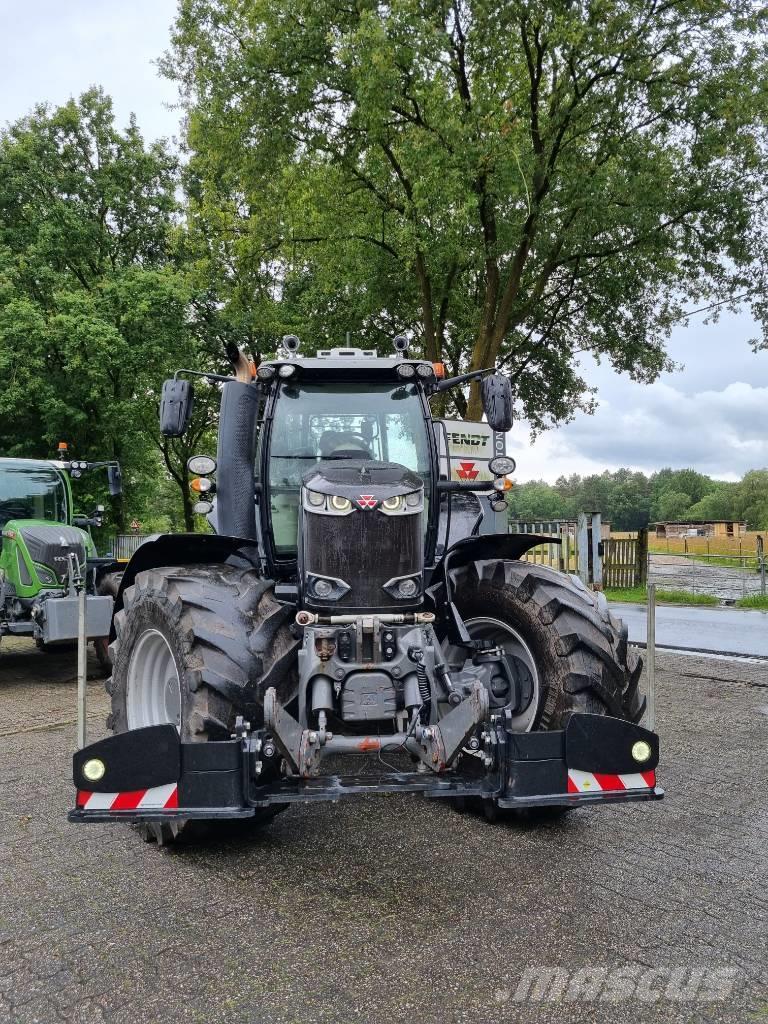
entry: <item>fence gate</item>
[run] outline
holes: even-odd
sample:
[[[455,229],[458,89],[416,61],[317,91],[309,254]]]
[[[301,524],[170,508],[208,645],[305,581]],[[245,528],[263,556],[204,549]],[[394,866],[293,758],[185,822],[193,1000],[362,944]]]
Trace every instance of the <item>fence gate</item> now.
[[[603,585],[608,588],[626,589],[645,585],[647,580],[648,530],[639,530],[637,537],[629,538],[611,538],[603,541]]]
[[[603,583],[602,564],[601,515],[580,513],[577,520],[558,520],[512,521],[508,524],[511,533],[538,534],[552,537],[552,541],[538,545],[524,554],[521,559],[538,564],[544,564],[564,572],[577,573],[586,584]]]

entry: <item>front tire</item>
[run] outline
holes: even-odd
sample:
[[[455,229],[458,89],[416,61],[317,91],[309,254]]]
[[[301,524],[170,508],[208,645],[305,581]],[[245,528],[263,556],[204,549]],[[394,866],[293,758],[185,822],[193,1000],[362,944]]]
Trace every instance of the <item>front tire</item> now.
[[[512,728],[521,731],[563,729],[574,712],[608,715],[639,723],[646,706],[638,688],[643,662],[628,646],[626,626],[609,611],[604,596],[588,589],[580,579],[545,566],[521,561],[483,560],[463,566],[451,572],[454,600],[473,638],[491,639],[502,645],[517,663],[530,671],[532,703],[512,720]],[[510,639],[505,643],[503,637],[505,627]]]
[[[297,644],[289,629],[290,610],[275,600],[271,582],[261,578],[254,569],[227,565],[197,565],[152,569],[138,574],[134,584],[124,591],[122,608],[115,616],[116,639],[110,647],[113,673],[107,682],[112,708],[107,724],[116,733],[169,722],[177,726],[183,742],[204,742],[230,739],[239,714],[257,728],[263,721],[263,693],[274,684],[282,700],[289,701],[295,690],[295,652]],[[176,838],[171,828],[163,830],[163,839]],[[150,828],[148,838],[158,838]]]

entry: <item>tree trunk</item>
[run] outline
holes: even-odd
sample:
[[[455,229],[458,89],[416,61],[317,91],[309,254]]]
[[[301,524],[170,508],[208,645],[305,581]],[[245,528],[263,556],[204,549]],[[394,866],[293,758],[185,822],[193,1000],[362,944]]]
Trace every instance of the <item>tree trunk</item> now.
[[[194,532],[195,523],[191,497],[189,488],[185,479],[180,482],[180,488],[182,497],[185,531],[189,533]]]

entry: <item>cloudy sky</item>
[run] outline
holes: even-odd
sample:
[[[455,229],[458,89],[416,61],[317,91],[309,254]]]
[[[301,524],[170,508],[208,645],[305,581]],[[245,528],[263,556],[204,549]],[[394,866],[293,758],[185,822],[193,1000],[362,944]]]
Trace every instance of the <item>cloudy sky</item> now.
[[[753,354],[747,341],[758,333],[748,314],[724,314],[718,323],[706,325],[700,315],[675,331],[669,345],[670,356],[684,368],[647,387],[615,375],[608,366],[585,365],[586,378],[598,391],[599,409],[594,416],[579,415],[573,423],[546,433],[531,446],[525,423],[518,424],[512,434],[511,449],[518,461],[518,479],[554,479],[562,473],[590,473],[624,466],[649,471],[665,466],[692,467],[715,476],[735,480],[750,468],[768,467],[768,352]],[[133,110],[146,137],[178,135],[178,113],[172,109],[176,96],[174,86],[158,77],[153,62],[165,49],[176,0],[0,0],[0,125],[24,115],[37,101],[60,103],[98,83],[113,97],[118,118],[124,122]]]

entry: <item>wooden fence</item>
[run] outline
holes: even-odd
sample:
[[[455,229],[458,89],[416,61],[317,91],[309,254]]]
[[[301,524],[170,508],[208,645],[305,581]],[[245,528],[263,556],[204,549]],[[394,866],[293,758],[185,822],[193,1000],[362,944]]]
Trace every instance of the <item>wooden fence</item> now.
[[[644,585],[647,581],[648,549],[648,530],[641,530],[635,537],[612,537],[603,542],[603,583],[606,588],[625,589]]]
[[[672,538],[658,537],[652,532],[649,538],[649,550],[654,553],[717,555],[733,555],[738,557],[754,554],[759,538],[763,536],[763,543],[768,543],[768,531],[749,531],[737,537],[720,536],[706,537],[682,537]]]
[[[526,561],[546,565],[564,572],[576,572],[578,568],[577,535],[576,522],[556,521],[512,521],[509,525],[510,532],[525,534],[536,534],[553,537],[552,542],[544,543],[528,550],[521,558]]]

